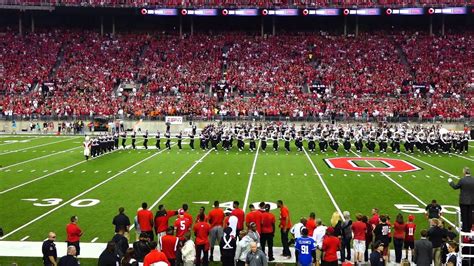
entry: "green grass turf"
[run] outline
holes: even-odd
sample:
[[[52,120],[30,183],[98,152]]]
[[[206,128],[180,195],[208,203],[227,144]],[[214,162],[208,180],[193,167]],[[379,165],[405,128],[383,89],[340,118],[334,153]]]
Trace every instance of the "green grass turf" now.
[[[0,138],[1,141],[28,139],[32,142],[0,145],[0,158],[3,168],[13,164],[19,165],[0,170],[0,225],[6,234],[21,227],[18,231],[8,236],[5,240],[18,241],[28,235],[28,241],[43,241],[49,231],[56,231],[59,241],[65,241],[65,226],[72,215],[79,216],[79,224],[85,233],[81,241],[88,242],[97,237],[97,242],[107,242],[113,235],[112,219],[119,207],[124,206],[128,215],[132,220],[136,210],[144,201],[151,205],[164,204],[169,209],[179,209],[182,203],[188,203],[193,217],[197,214],[199,207],[204,206],[208,212],[214,200],[226,203],[237,199],[242,205],[263,201],[276,203],[279,198],[288,206],[293,224],[313,211],[327,224],[336,209],[320,179],[324,182],[341,211],[350,210],[352,217],[358,212],[369,215],[372,208],[376,207],[393,219],[400,211],[394,204],[410,204],[425,208],[414,196],[426,204],[436,198],[441,205],[457,206],[458,192],[451,189],[447,183],[449,176],[444,171],[459,176],[464,166],[472,166],[474,153],[462,154],[463,158],[454,155],[394,154],[389,152],[385,154],[362,152],[361,157],[397,158],[405,160],[423,169],[407,173],[370,173],[352,172],[329,168],[323,159],[334,157],[358,157],[355,153],[338,152],[312,153],[297,152],[292,142],[292,151],[288,153],[281,148],[275,153],[269,144],[265,153],[260,149],[258,154],[248,151],[248,143],[244,152],[238,152],[235,146],[230,152],[221,151],[207,153],[199,149],[192,151],[186,144],[181,152],[174,146],[171,151],[141,150],[120,150],[84,163],[81,148],[25,163],[21,162],[53,153],[81,146],[82,138],[64,137],[20,138],[11,136]],[[65,202],[95,198],[101,202],[91,207],[77,208]],[[47,201],[27,201],[23,199],[59,199],[59,204],[48,206],[33,206],[34,202],[47,204]],[[378,161],[356,162],[360,167],[387,167]],[[415,220],[420,229],[427,226],[426,217],[418,213]],[[48,145],[2,155],[5,150],[16,150],[44,144]],[[456,223],[456,215],[446,214],[448,220]],[[250,177],[253,177],[247,199],[246,195]],[[395,182],[414,195],[409,195],[393,182]],[[276,246],[280,246],[279,233],[276,233]],[[9,262],[13,259],[0,259],[0,264]],[[150,138],[149,147],[154,146],[155,140]],[[42,217],[27,226],[22,226],[39,217]],[[272,210],[277,219],[280,211]],[[81,163],[76,166],[59,171],[76,163]],[[311,163],[315,166],[321,175],[317,175]],[[26,182],[32,183],[9,190]],[[133,229],[131,240],[136,236]],[[255,161],[255,172],[251,174]]]

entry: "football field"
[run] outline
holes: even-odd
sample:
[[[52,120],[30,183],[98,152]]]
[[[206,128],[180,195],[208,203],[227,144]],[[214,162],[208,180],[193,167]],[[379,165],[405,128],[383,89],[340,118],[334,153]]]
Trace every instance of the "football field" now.
[[[202,205],[209,211],[215,199],[230,207],[233,200],[238,200],[247,212],[249,204],[263,201],[273,203],[280,199],[288,206],[293,224],[313,211],[327,225],[334,211],[350,211],[353,220],[357,212],[369,215],[372,208],[379,208],[381,214],[388,214],[393,220],[400,211],[405,217],[410,213],[415,214],[418,228],[428,227],[424,213],[425,206],[435,198],[444,208],[444,220],[450,224],[457,224],[458,191],[454,191],[448,184],[448,177],[456,180],[461,177],[463,166],[474,166],[474,143],[469,143],[469,154],[408,154],[378,153],[346,153],[340,148],[338,155],[332,151],[311,153],[306,150],[298,152],[292,142],[291,152],[287,153],[281,145],[279,152],[272,151],[270,144],[264,153],[260,148],[255,152],[249,152],[247,142],[245,151],[239,152],[235,146],[231,151],[191,149],[186,143],[180,151],[173,142],[172,150],[156,150],[153,138],[149,142],[149,150],[143,149],[141,139],[137,140],[139,150],[120,149],[88,161],[84,160],[82,146],[83,136],[20,136],[0,135],[0,225],[5,233],[1,240],[14,241],[44,241],[49,231],[56,231],[59,243],[66,240],[65,227],[72,215],[79,216],[79,226],[84,230],[81,243],[94,242],[105,243],[113,237],[114,229],[111,223],[119,208],[123,206],[131,221],[142,202],[147,202],[155,214],[158,204],[164,204],[168,210],[177,210],[184,202],[190,206],[190,212],[194,217]],[[275,235],[276,246],[281,246],[279,233]],[[279,210],[274,208],[273,212],[278,220]],[[131,239],[135,239],[135,233],[132,229]]]

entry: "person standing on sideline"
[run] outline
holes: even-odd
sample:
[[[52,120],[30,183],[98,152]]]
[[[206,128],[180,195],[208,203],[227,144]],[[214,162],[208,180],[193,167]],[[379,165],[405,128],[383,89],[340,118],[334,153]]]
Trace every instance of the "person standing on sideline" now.
[[[234,259],[236,263],[236,266],[244,266],[245,264],[247,255],[250,250],[250,244],[252,240],[248,235],[246,230],[245,229],[240,231],[239,240],[236,247],[236,251]]]
[[[234,260],[236,249],[236,239],[231,235],[232,229],[233,228],[228,227],[224,229],[224,235],[221,239],[219,244],[221,257],[221,261],[223,266],[234,266]]]
[[[191,234],[192,233],[188,232],[184,234],[185,241],[183,247],[181,248],[182,260],[184,264],[184,266],[193,266],[196,256],[196,250],[195,245],[191,238]]]
[[[114,241],[109,241],[107,244],[106,248],[101,254],[99,257],[98,261],[98,265],[105,266],[114,266],[119,265],[120,259],[119,261],[119,257],[116,253],[115,250],[116,246]]]
[[[348,211],[344,211],[343,213],[344,219],[341,226],[342,235],[341,236],[341,252],[340,250],[341,257],[340,259],[342,263],[346,260],[351,261],[351,246],[350,246],[352,238],[353,233],[352,228],[352,221],[350,217],[350,213]]]
[[[233,209],[231,215],[235,215],[238,219],[236,236],[238,236],[240,235],[240,231],[244,229],[245,215],[244,211],[243,210],[239,208],[239,201],[234,201],[233,204]]]
[[[338,261],[337,252],[340,248],[340,239],[334,235],[335,231],[336,230],[332,227],[328,227],[326,230],[326,235],[323,240],[322,247],[323,255],[324,253],[322,260],[322,266],[336,266],[338,265]]]
[[[454,189],[459,189],[461,190],[460,194],[459,201],[461,216],[462,227],[461,231],[469,233],[474,222],[472,214],[474,210],[474,179],[471,175],[471,171],[467,166],[463,170],[464,177],[459,180],[459,181],[456,185],[451,178],[448,179],[449,185]]]
[[[431,203],[426,206],[425,211],[426,209],[426,214],[425,214],[431,225],[431,220],[435,218],[439,220],[442,214],[442,208],[437,202],[434,198]]]
[[[198,222],[194,226],[193,230],[196,236],[195,240],[196,252],[196,266],[201,266],[201,254],[203,254],[202,261],[204,266],[208,266],[209,262],[208,258],[209,252],[209,236],[210,226],[205,220],[205,214],[199,214],[197,218],[198,218]]]
[[[375,228],[373,232],[373,233],[375,237],[374,241],[380,241],[384,244],[384,248],[383,252],[384,260],[387,261],[389,256],[388,251],[391,238],[390,236],[391,234],[391,228],[390,226],[387,222],[387,218],[385,215],[381,215],[380,218],[380,222]]]
[[[57,266],[57,253],[56,246],[54,242],[56,239],[56,234],[53,232],[49,232],[47,240],[43,242],[42,248],[43,260],[43,265],[46,266]]]
[[[80,265],[76,257],[76,250],[75,246],[68,246],[67,253],[67,255],[63,256],[59,261],[58,266],[78,266]]]
[[[179,239],[175,236],[174,235],[174,227],[168,227],[166,231],[166,235],[161,236],[159,239],[159,245],[160,249],[166,256],[169,261],[171,266],[175,266],[176,262],[176,253],[178,245]]]
[[[68,247],[72,245],[76,247],[76,255],[79,256],[80,254],[80,238],[83,234],[82,230],[80,228],[77,224],[78,220],[78,216],[72,216],[70,219],[70,223],[66,226],[67,240],[67,245]]]
[[[153,228],[153,214],[149,209],[148,211],[148,206],[146,202],[142,202],[142,209],[137,212],[137,221],[140,227],[141,232],[147,233],[151,241],[155,240],[154,239]]]
[[[151,251],[149,239],[148,234],[144,233],[140,233],[139,240],[133,243],[133,247],[135,254],[135,258],[139,263],[141,262],[142,263],[144,259],[145,256]]]
[[[374,241],[374,247],[373,251],[370,255],[370,265],[373,266],[385,266],[385,262],[383,254],[384,247],[384,243],[380,241],[376,241],[375,243]]]
[[[171,266],[169,261],[164,253],[157,250],[157,243],[156,241],[152,241],[150,244],[151,251],[145,256],[143,265],[146,266],[159,265],[154,263],[163,262],[164,262],[169,266]]]
[[[322,224],[321,218],[317,218],[316,221],[316,227],[314,231],[313,232],[313,236],[312,236],[316,243],[317,248],[316,252],[315,265],[318,266],[321,264],[322,250],[322,248],[323,240],[326,234],[326,230],[327,228],[326,226]]]
[[[416,225],[414,222],[415,216],[413,215],[409,215],[408,218],[408,222],[406,223],[405,230],[404,246],[405,250],[405,259],[409,260],[408,259],[408,251],[410,248],[412,253],[412,257],[411,261],[413,261],[413,257],[414,241],[414,237],[416,229]]]
[[[427,234],[429,240],[432,244],[434,266],[441,266],[441,247],[443,243],[447,236],[447,230],[441,227],[441,223],[439,219],[433,218],[432,221],[433,226],[429,229]]]
[[[306,228],[302,228],[301,233],[301,237],[296,239],[295,242],[295,257],[297,256],[298,258],[297,263],[302,266],[311,266],[312,264],[313,258],[315,258],[316,243],[313,238],[309,237],[308,234],[308,229]]]
[[[119,214],[114,217],[113,220],[112,224],[115,226],[115,233],[117,233],[121,227],[125,228],[125,232],[124,235],[129,241],[129,235],[130,219],[124,213],[124,209],[125,208],[121,207],[119,209]]]
[[[291,253],[289,248],[289,244],[288,235],[289,231],[292,226],[290,218],[290,216],[288,208],[284,205],[282,200],[278,200],[277,203],[278,208],[280,208],[280,219],[279,217],[280,222],[279,226],[281,234],[281,242],[283,247],[283,251],[282,256],[284,256],[289,259],[290,257],[291,259]]]
[[[210,261],[213,261],[213,256],[214,246],[216,242],[220,241],[223,235],[223,233],[224,211],[219,207],[219,201],[215,201],[214,204],[214,209],[211,210],[208,215],[209,219],[210,229],[209,237],[210,235]]]
[[[413,256],[414,262],[417,266],[429,266],[432,264],[433,258],[433,246],[432,244],[427,238],[428,233],[427,230],[423,230],[419,233],[421,234],[421,239],[415,241],[415,245],[414,252]]]
[[[361,264],[364,259],[364,254],[366,246],[366,238],[367,224],[363,222],[362,223],[362,219],[363,215],[359,213],[356,216],[357,221],[352,224],[352,229],[354,236],[353,245],[355,253],[355,257],[354,262],[357,264]]]
[[[275,260],[273,254],[273,240],[275,232],[275,217],[270,211],[270,206],[269,204],[265,204],[265,211],[266,212],[262,213],[261,219],[262,225],[261,244],[261,248],[264,253],[265,253],[265,247],[267,243],[268,245],[268,249],[267,256],[268,254],[268,259],[270,262]]]
[[[404,221],[403,216],[400,212],[396,218],[396,220],[394,224],[394,231],[393,240],[395,252],[395,255],[396,263],[401,263],[402,255],[403,245],[406,229],[406,225]]]
[[[245,264],[247,266],[268,266],[268,262],[265,254],[261,250],[257,248],[257,243],[255,242],[251,242],[250,245],[250,253],[249,251],[246,257]]]
[[[314,212],[311,212],[308,218],[307,217],[306,227],[308,230],[308,236],[311,237],[313,236],[314,229],[316,228],[316,217]]]
[[[120,259],[122,259],[124,255],[125,255],[128,248],[129,247],[128,240],[124,235],[125,231],[125,227],[121,226],[119,229],[119,231],[113,236],[112,241],[114,241],[116,245],[116,252]]]

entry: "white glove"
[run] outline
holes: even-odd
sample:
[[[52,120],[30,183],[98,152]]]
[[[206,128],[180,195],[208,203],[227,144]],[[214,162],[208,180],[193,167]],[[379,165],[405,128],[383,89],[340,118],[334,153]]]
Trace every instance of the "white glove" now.
[[[453,181],[450,177],[448,180],[449,184],[450,183]]]

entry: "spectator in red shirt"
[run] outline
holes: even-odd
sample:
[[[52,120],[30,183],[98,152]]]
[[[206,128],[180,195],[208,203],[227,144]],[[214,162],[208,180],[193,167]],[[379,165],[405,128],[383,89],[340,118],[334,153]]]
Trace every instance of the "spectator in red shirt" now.
[[[145,266],[150,266],[154,264],[154,263],[165,262],[168,266],[172,266],[171,265],[166,256],[164,253],[157,250],[157,243],[156,241],[152,241],[150,244],[151,251],[145,256],[143,264]]]
[[[264,253],[265,251],[265,247],[268,242],[268,253],[265,253],[268,255],[269,261],[274,261],[273,250],[273,241],[275,230],[275,217],[270,211],[270,206],[269,204],[265,204],[265,211],[262,215],[261,224],[262,224],[261,231],[262,229],[261,238],[261,248]]]
[[[190,220],[191,224],[193,223],[193,217],[192,215],[188,213],[188,208],[189,210],[188,204],[184,203],[182,206],[182,208],[184,211],[184,217],[185,217]]]
[[[352,224],[352,229],[354,236],[353,245],[355,252],[355,263],[357,264],[362,263],[363,259],[363,256],[366,249],[366,238],[367,224],[363,222],[362,221],[363,215],[359,213],[355,215],[357,221]]]
[[[195,241],[196,251],[196,266],[201,266],[201,251],[203,255],[202,260],[204,266],[208,266],[209,262],[208,260],[209,244],[209,236],[210,226],[205,220],[205,215],[202,213],[197,216],[197,222],[194,226],[194,232],[196,237]]]
[[[291,253],[289,249],[288,233],[290,228],[292,227],[288,208],[284,205],[282,200],[278,200],[277,203],[278,208],[280,208],[280,219],[279,217],[280,222],[279,226],[281,233],[281,240],[283,247],[283,251],[282,256],[284,256],[288,258],[288,259],[291,258]]]
[[[141,232],[146,233],[149,237],[152,242],[154,238],[153,229],[153,213],[149,210],[147,209],[148,205],[145,201],[143,204],[142,202],[142,210],[138,211],[137,214],[137,219],[140,226]]]
[[[192,224],[192,220],[187,217],[186,217],[184,209],[177,210],[179,215],[174,224],[174,229],[176,232],[176,236],[182,241],[186,240],[185,239],[184,234],[185,236],[185,233],[189,232]]]
[[[396,220],[394,224],[394,231],[393,240],[395,252],[396,263],[401,263],[403,245],[406,228],[406,224],[404,223],[403,214],[399,213],[396,218]]]
[[[308,230],[308,236],[311,237],[313,236],[313,232],[316,227],[315,213],[313,212],[311,212],[308,218],[306,223],[306,227]]]
[[[257,228],[257,232],[261,233],[261,218],[262,212],[256,209],[255,208],[253,204],[250,204],[249,207],[250,211],[246,216],[245,220],[247,228],[249,228],[252,222],[256,224]]]
[[[210,234],[209,232],[210,240],[210,261],[213,261],[213,252],[215,243],[219,241],[222,238],[223,234],[224,212],[220,207],[219,209],[219,201],[215,201],[214,204],[214,209],[212,209],[209,213],[208,218],[209,216],[210,229]]]
[[[164,205],[158,205],[158,210],[155,215],[154,222],[155,230],[157,235],[157,239],[166,234],[169,224],[169,219],[173,216],[177,215],[178,213],[177,211],[173,210],[168,211],[166,210]]]
[[[408,259],[408,250],[411,249],[412,253],[412,257],[413,255],[414,244],[415,240],[414,237],[416,229],[416,225],[414,222],[415,216],[413,215],[409,215],[408,218],[408,222],[406,223],[405,230],[404,246],[405,250],[405,259]],[[410,260],[413,261],[413,259]]]
[[[231,213],[231,215],[233,215],[237,217],[238,219],[236,236],[240,236],[240,232],[244,227],[245,214],[243,210],[239,208],[239,201],[234,201],[233,204],[233,209]]]
[[[174,266],[176,262],[176,252],[179,240],[176,236],[173,235],[174,233],[173,227],[169,227],[166,231],[166,235],[160,237],[159,240],[159,245],[161,250],[166,256],[171,266]]]
[[[339,238],[334,236],[334,228],[332,227],[328,227],[326,231],[326,235],[323,240],[322,249],[324,255],[322,259],[322,265],[327,266],[332,266],[332,265],[336,266],[338,265],[338,261],[337,252],[340,248],[340,242]]]
[[[77,216],[72,216],[70,219],[70,223],[66,226],[67,240],[67,246],[75,246],[77,251],[76,256],[79,256],[80,252],[80,238],[83,234],[82,230],[81,230],[77,224],[78,218]]]
[[[372,215],[373,215],[371,219],[369,220],[369,224],[373,225],[372,226],[372,232],[374,228],[375,230],[375,227],[379,224],[380,220],[379,221],[379,216],[378,212],[379,212],[378,208],[373,208],[372,211]]]

